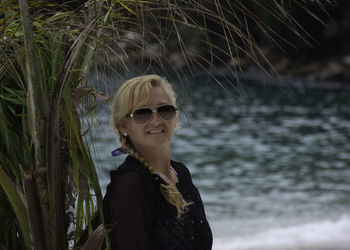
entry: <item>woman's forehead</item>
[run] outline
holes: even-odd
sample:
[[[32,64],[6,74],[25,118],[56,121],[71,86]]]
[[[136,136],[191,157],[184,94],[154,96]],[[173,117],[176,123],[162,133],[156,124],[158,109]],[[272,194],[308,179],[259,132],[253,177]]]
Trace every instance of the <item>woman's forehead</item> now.
[[[158,106],[171,103],[170,99],[168,95],[161,86],[152,86],[152,87],[148,92],[147,90],[147,94],[136,97],[135,96],[134,108]]]

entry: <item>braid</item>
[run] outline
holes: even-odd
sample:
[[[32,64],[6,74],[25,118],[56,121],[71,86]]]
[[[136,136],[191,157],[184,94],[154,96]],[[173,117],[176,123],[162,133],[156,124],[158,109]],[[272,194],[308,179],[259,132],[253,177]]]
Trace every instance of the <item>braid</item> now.
[[[151,173],[155,173],[156,172],[145,159],[145,158],[136,151],[133,146],[128,143],[126,137],[125,137],[121,135],[120,134],[119,139],[120,141],[122,146],[128,153],[139,161],[147,168],[148,168]]]
[[[180,219],[181,215],[185,213],[186,211],[187,206],[191,205],[193,203],[191,202],[186,202],[182,195],[178,190],[176,186],[174,185],[169,184],[169,185],[160,184],[159,188],[164,198],[172,205],[176,207],[177,211],[177,218]],[[145,158],[136,151],[132,145],[128,143],[126,137],[122,136],[124,135],[119,134],[119,139],[123,148],[132,156],[142,163],[151,173],[155,174],[156,172]]]
[[[168,185],[160,184],[160,190],[165,199],[172,205],[176,207],[177,211],[177,218],[180,219],[182,214],[183,214],[186,212],[186,208],[193,203],[185,201],[181,193],[180,193],[175,185]]]

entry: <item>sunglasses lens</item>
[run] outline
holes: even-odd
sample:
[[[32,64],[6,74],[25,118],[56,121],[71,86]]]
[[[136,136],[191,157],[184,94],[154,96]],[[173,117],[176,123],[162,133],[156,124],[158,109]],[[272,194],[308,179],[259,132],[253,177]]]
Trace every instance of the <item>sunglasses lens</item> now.
[[[147,122],[151,117],[153,113],[151,109],[147,108],[141,108],[143,109],[139,109],[135,111],[134,110],[133,117],[134,121],[139,124],[142,124]]]
[[[175,116],[176,112],[176,108],[171,105],[166,105],[158,107],[157,111],[160,117],[164,120],[172,120]]]
[[[153,112],[152,109],[148,108],[143,108],[135,110],[132,114],[132,116],[135,122],[139,124],[144,124],[148,122],[152,117],[153,116]],[[167,121],[171,120],[175,117],[176,111],[177,110],[174,106],[170,105],[165,105],[157,108],[157,112],[160,118]]]

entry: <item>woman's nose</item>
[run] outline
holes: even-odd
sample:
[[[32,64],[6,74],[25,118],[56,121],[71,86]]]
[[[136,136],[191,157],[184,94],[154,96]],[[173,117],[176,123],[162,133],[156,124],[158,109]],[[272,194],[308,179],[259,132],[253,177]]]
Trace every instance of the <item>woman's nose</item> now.
[[[161,123],[162,121],[157,112],[153,112],[153,113],[150,123],[157,124]]]

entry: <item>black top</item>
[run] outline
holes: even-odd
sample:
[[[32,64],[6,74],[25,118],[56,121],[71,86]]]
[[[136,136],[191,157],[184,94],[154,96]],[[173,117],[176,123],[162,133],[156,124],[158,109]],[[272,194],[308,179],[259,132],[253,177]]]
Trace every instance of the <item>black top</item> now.
[[[110,171],[111,181],[107,188],[103,203],[103,210],[106,224],[111,224],[115,223],[113,230],[110,234],[112,250],[210,250],[212,247],[212,233],[206,218],[202,201],[199,193],[197,189],[193,184],[189,171],[182,163],[171,161],[171,165],[178,174],[178,182],[176,186],[187,202],[193,202],[179,220],[177,217],[177,211],[175,207],[167,202],[160,192],[159,183],[167,184],[158,176],[152,173],[137,160],[129,155],[124,163],[115,171]]]

